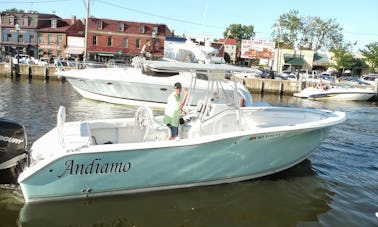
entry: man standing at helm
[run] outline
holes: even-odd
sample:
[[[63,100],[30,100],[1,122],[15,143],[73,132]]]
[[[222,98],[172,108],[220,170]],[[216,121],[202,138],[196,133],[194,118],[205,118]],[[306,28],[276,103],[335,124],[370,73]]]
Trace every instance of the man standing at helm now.
[[[188,92],[186,89],[184,92],[184,97],[181,97],[181,93],[182,87],[181,83],[178,82],[174,84],[174,90],[169,96],[167,100],[167,106],[165,110],[163,122],[171,129],[171,136],[168,140],[174,140],[178,135],[178,129],[180,117],[181,112],[184,112],[183,107],[185,103],[187,98]]]

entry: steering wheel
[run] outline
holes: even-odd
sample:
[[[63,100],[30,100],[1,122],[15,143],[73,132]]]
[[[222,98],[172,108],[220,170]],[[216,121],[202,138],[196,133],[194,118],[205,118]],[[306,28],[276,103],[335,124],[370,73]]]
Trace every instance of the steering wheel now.
[[[135,115],[135,124],[139,129],[143,129],[143,128],[148,126],[151,122],[153,118],[153,114],[151,109],[145,106],[140,106],[136,112]]]

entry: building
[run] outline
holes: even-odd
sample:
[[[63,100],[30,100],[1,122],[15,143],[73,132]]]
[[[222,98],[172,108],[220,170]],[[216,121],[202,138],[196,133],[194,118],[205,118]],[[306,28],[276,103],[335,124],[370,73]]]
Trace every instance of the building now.
[[[36,58],[38,55],[38,29],[44,26],[46,21],[53,18],[58,18],[57,16],[50,14],[21,13],[15,12],[1,12],[0,27],[1,31],[0,42],[1,50],[3,57],[8,56],[13,56],[18,53],[28,54],[29,55]]]
[[[237,56],[237,40],[233,39],[219,39],[219,42],[223,44],[224,48],[224,54],[225,59],[228,58],[228,57],[225,56],[228,55],[229,57],[230,63],[229,61],[228,63],[236,64]]]
[[[70,19],[63,19],[56,17],[50,18],[44,21],[44,26],[38,29],[38,57],[46,57],[53,56],[66,57],[67,54],[71,54],[71,52],[67,52],[67,36],[73,36],[84,37],[84,25],[81,20],[76,20],[75,15]],[[75,52],[76,56],[83,55],[83,49],[81,49],[81,52]]]
[[[51,55],[56,56],[63,56],[63,52],[66,47],[67,34],[70,35],[83,33],[84,29],[83,23],[74,17],[70,19],[63,19],[53,14],[30,13],[24,12],[1,12],[0,23],[0,47],[1,52],[0,57],[13,56],[18,53],[30,55],[35,58],[46,57]]]
[[[144,44],[148,41],[152,42],[149,52],[151,53],[153,58],[159,58],[163,57],[164,51],[164,43],[165,37],[173,35],[166,25],[162,24],[156,24],[139,22],[135,22],[116,20],[90,17],[88,21],[87,52],[87,59],[104,62],[110,59],[118,59],[129,60],[134,56],[139,54]]]
[[[82,59],[84,54],[85,32],[85,25],[79,19],[78,21],[74,15],[71,19],[71,21],[72,25],[66,30],[66,38],[67,38],[65,50],[63,51],[63,55],[66,57],[72,57],[80,59]]]
[[[77,20],[75,16],[69,19],[63,19],[53,14],[30,13],[24,12],[2,12],[0,19],[0,60],[7,56],[11,57],[18,53],[27,54],[35,58],[55,56],[64,57],[73,57],[82,59],[85,54],[88,59],[105,62],[111,59],[118,59],[129,60],[134,56],[139,55],[143,46],[147,41],[151,41],[152,45],[149,51],[153,58],[158,58],[163,57],[164,51],[164,41],[167,36],[171,37],[173,34],[166,25],[140,22],[133,22],[90,17],[88,21],[87,39],[85,39],[85,21]]]

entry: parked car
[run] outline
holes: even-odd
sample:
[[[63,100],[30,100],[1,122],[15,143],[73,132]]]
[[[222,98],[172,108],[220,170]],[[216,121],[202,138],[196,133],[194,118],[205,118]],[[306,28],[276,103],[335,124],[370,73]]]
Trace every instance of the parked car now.
[[[334,81],[334,77],[331,73],[325,72],[321,73],[318,77],[318,79],[324,80],[325,81],[329,83],[335,82]]]
[[[298,71],[298,75],[303,79],[305,79],[313,75],[316,75],[317,73],[318,72],[306,69],[301,69]]]
[[[29,64],[35,64],[36,62],[36,60],[32,57],[28,56],[30,55],[24,54],[16,54],[12,59],[13,64],[19,64],[17,63],[24,64],[28,64],[28,58],[29,60]]]
[[[341,83],[350,85],[354,86],[352,85],[370,85],[369,83],[365,82],[359,78],[355,76],[343,76],[339,78],[339,83]]]
[[[39,59],[38,64],[39,65],[44,66],[49,65],[49,59],[45,57],[43,57]]]
[[[261,78],[271,79],[275,79],[276,73],[276,71],[272,70],[270,70],[266,69],[262,71]]]
[[[360,79],[365,82],[370,84],[371,85],[375,85],[375,80],[377,80],[378,78],[378,74],[370,74],[366,75],[361,76],[361,78]]]
[[[275,76],[275,80],[287,80],[288,74],[282,73],[277,73]]]
[[[283,72],[276,75],[275,78],[275,79],[288,80],[297,80],[297,79],[296,75],[292,72],[288,71],[283,71]]]

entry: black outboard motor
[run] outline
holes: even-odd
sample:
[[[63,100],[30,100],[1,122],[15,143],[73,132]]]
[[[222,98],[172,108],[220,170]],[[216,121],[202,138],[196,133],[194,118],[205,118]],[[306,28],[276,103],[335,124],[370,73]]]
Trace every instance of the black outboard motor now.
[[[18,176],[24,168],[27,162],[27,139],[25,130],[24,126],[12,121],[0,118],[0,184],[13,184],[17,183]]]

